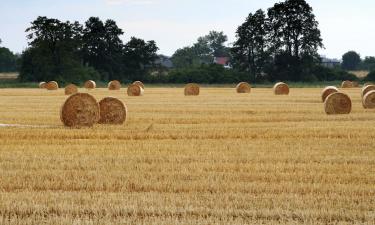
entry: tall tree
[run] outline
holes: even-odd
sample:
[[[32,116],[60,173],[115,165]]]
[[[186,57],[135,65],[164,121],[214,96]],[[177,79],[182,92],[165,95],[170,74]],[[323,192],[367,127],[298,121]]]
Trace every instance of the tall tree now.
[[[342,68],[346,70],[356,70],[360,64],[361,62],[361,58],[359,54],[357,52],[353,51],[350,51],[346,53],[342,56]]]
[[[72,23],[68,21],[66,22],[62,22],[56,19],[44,17],[39,17],[32,22],[30,27],[25,30],[29,33],[27,37],[29,41],[29,48],[25,50],[24,55],[21,61],[21,66],[20,77],[24,80],[50,80],[55,79],[61,81],[77,81],[81,78],[75,77],[81,73],[76,71],[83,69],[80,58],[80,51],[82,26],[77,22]]]
[[[252,80],[259,78],[264,70],[264,67],[269,60],[270,56],[269,51],[269,40],[268,33],[269,29],[267,21],[266,16],[263,10],[259,10],[254,14],[250,13],[246,20],[242,25],[237,28],[236,35],[237,39],[234,44],[232,49],[233,57],[233,62],[236,67],[243,71],[249,72],[252,76]]]
[[[122,56],[123,42],[119,37],[125,33],[117,26],[116,22],[112,20],[108,20],[104,23],[97,17],[91,17],[85,22],[85,27],[83,31],[83,48],[84,62],[90,66],[94,67],[98,71],[100,72],[102,80],[114,79],[121,76],[122,66],[121,62]]]
[[[286,0],[285,2],[277,3],[268,10],[268,17],[271,28],[271,36],[274,50],[276,51],[280,49],[286,51],[291,56],[299,58],[302,54],[313,55],[317,52],[318,48],[323,47],[321,35],[312,7],[304,0]]]
[[[132,37],[130,41],[125,44],[124,48],[123,63],[125,66],[125,73],[128,79],[132,81],[137,80],[145,80],[146,73],[148,68],[152,66],[157,57],[156,53],[158,49],[154,41],[150,41],[146,42],[143,40],[138,38]]]

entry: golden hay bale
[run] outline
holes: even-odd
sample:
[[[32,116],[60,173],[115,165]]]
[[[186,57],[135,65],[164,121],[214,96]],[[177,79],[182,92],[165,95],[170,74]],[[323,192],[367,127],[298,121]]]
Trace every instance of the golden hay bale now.
[[[95,89],[96,88],[96,84],[95,81],[91,80],[89,80],[84,83],[84,87],[87,89]]]
[[[364,86],[362,89],[361,93],[362,99],[368,92],[373,91],[375,90],[375,85],[366,85],[368,86]]]
[[[341,87],[342,88],[352,88],[353,86],[353,82],[346,80],[347,81],[343,81]]]
[[[238,93],[250,93],[251,91],[251,85],[249,83],[245,82],[240,82],[236,87],[237,94]]]
[[[94,97],[86,93],[78,93],[72,95],[66,100],[61,109],[60,118],[64,125],[68,127],[80,128],[81,127],[91,127],[99,121],[100,112],[99,109],[99,105]]]
[[[108,89],[111,90],[120,90],[121,88],[121,83],[117,80],[112,80],[114,81],[110,81],[108,84]]]
[[[359,87],[359,82],[355,81],[352,82],[352,87],[357,87],[355,88]]]
[[[144,90],[141,86],[133,84],[132,84],[128,87],[127,92],[128,96],[142,96],[144,94]]]
[[[102,124],[122,124],[125,122],[127,114],[127,108],[124,104],[123,102],[116,98],[110,97],[106,97],[99,102],[100,112],[100,118],[99,123]]]
[[[47,90],[58,90],[59,87],[57,82],[55,81],[51,81],[47,83],[45,87]]]
[[[184,91],[185,96],[198,96],[200,93],[200,86],[198,84],[194,83],[190,83],[186,85]]]
[[[273,88],[275,96],[276,95],[288,95],[289,93],[289,87],[286,83],[280,82],[278,83],[276,83]]]
[[[65,95],[70,95],[78,93],[78,89],[76,85],[72,84],[70,84],[66,86],[65,89]]]
[[[366,109],[374,109],[375,107],[375,91],[370,91],[364,95],[363,99],[362,100],[363,107]]]
[[[142,89],[146,89],[145,88],[144,84],[140,81],[136,81],[132,83],[135,85],[139,85],[138,86],[142,87]]]
[[[327,87],[323,89],[321,96],[322,96],[322,102],[325,102],[326,98],[331,94],[337,92],[339,92],[339,89],[334,86],[327,86]]]
[[[341,92],[337,92],[329,95],[326,99],[324,103],[325,112],[329,115],[334,114],[349,114],[351,111],[352,107],[352,103],[350,98],[348,95]]]
[[[46,88],[46,84],[48,83],[44,82],[40,82],[39,84],[39,88],[44,89]]]

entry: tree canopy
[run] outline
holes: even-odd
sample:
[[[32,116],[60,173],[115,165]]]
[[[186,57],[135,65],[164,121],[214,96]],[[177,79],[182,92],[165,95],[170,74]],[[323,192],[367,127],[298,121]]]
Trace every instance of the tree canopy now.
[[[357,52],[353,51],[350,51],[346,53],[342,56],[342,68],[346,70],[356,70],[359,66],[361,62],[361,58],[359,54]],[[368,59],[367,61],[369,61]]]

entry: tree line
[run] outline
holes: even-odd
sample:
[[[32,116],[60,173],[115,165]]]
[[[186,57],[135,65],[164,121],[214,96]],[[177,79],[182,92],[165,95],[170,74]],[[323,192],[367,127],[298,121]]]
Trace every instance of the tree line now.
[[[111,20],[103,21],[96,17],[90,17],[83,25],[78,22],[63,22],[57,19],[43,17],[39,17],[32,22],[30,27],[26,29],[29,47],[23,53],[20,62],[20,80],[27,81],[56,80],[62,82],[67,82],[78,83],[87,79],[100,80],[113,80],[115,79],[123,81],[136,80],[143,80],[147,75],[147,66],[152,64],[156,57],[156,53],[158,49],[154,41],[146,41],[132,36],[129,42],[125,43],[119,37],[125,33],[117,25],[115,21]]]
[[[26,29],[28,42],[28,48],[18,57],[0,47],[0,71],[19,69],[21,81],[37,81],[56,80],[60,82],[78,83],[88,79],[107,81],[116,79],[125,82],[137,80],[156,83],[181,83],[190,82],[213,83],[229,83],[241,81],[257,82],[272,81],[327,81],[348,79],[353,80],[358,79],[346,71],[365,68],[375,71],[375,57],[367,57],[362,61],[356,52],[349,52],[344,55],[341,67],[329,68],[322,66],[318,50],[324,47],[319,28],[319,24],[314,15],[312,7],[304,0],[286,0],[275,4],[265,11],[261,9],[249,14],[243,23],[236,29],[236,41],[228,46],[228,38],[223,32],[213,31],[206,35],[198,38],[192,46],[187,46],[177,50],[172,56],[173,68],[166,68],[156,63],[158,47],[154,41],[145,41],[133,36],[126,44],[120,39],[125,32],[118,27],[115,21],[111,20],[103,21],[96,17],[91,17],[83,24],[44,17],[39,17],[31,23],[30,27]],[[218,58],[225,58],[228,62],[228,66],[224,68],[213,61]],[[2,62],[7,62],[5,67]]]

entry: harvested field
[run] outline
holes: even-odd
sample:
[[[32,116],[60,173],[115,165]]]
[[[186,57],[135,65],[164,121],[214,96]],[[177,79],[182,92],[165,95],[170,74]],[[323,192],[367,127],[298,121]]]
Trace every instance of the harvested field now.
[[[361,88],[344,89],[353,102],[351,115],[326,115],[321,98],[321,88],[303,89],[293,88],[288,96],[275,96],[272,89],[253,88],[250,95],[238,95],[233,88],[201,88],[200,95],[193,98],[184,97],[184,88],[148,88],[145,96],[141,98],[128,97],[126,91],[110,92],[106,88],[89,91],[97,100],[110,96],[118,98],[127,104],[128,114],[126,123],[120,126],[96,125],[92,128],[76,129],[65,128],[60,120],[60,109],[66,98],[63,88],[53,92],[37,89],[0,89],[0,124],[13,124],[29,126],[0,126],[0,224],[215,224],[375,224],[375,110],[363,109],[361,101]],[[86,88],[78,91],[87,93]]]

